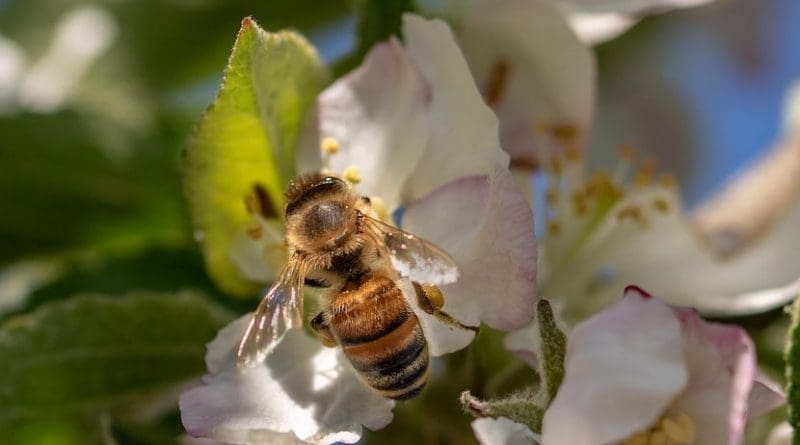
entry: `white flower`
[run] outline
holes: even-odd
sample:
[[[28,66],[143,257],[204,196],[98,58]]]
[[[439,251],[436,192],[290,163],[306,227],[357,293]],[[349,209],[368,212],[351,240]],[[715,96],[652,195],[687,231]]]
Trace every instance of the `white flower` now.
[[[499,147],[496,117],[484,104],[446,24],[409,15],[404,18],[405,48],[394,40],[375,46],[360,67],[331,86],[319,96],[315,126],[306,136],[297,157],[300,172],[328,168],[350,179],[359,193],[370,197],[377,208],[382,201],[388,219],[402,209],[402,228],[433,242],[449,252],[461,269],[459,281],[440,287],[445,297],[444,310],[466,325],[485,324],[504,331],[519,328],[531,318],[535,303],[536,252],[532,212],[507,169],[508,157]],[[207,360],[209,371],[203,385],[184,394],[180,402],[184,425],[191,434],[236,443],[269,443],[275,433],[294,435],[297,439],[314,443],[356,442],[362,434],[361,425],[377,430],[391,421],[393,402],[379,396],[361,382],[339,348],[324,348],[318,341],[300,330],[290,332],[261,366],[242,373],[235,367],[232,352],[245,327],[246,317],[225,328],[209,346]],[[411,301],[422,323],[432,356],[461,349],[475,337],[473,331],[454,329],[418,309]],[[249,246],[236,262],[254,273],[270,263],[259,246]]]
[[[472,425],[482,445],[497,445],[509,443],[536,443],[534,439],[544,445],[651,444],[735,445],[741,443],[746,421],[784,403],[780,389],[757,372],[754,346],[744,330],[739,327],[706,322],[694,310],[670,307],[635,286],[629,286],[622,301],[577,325],[568,336],[564,378],[555,397],[544,414],[541,437],[537,438],[520,425],[501,418],[491,422],[481,419]]]
[[[535,444],[540,443],[541,439],[540,435],[535,434],[526,426],[503,417],[495,418],[485,417],[474,420],[471,425],[476,438],[481,445],[512,445]]]
[[[790,119],[783,134],[772,153],[734,183],[718,198],[711,198],[694,223],[683,213],[680,199],[669,178],[653,179],[652,165],[644,165],[625,186],[631,159],[625,157],[614,174],[598,173],[587,175],[580,159],[568,159],[554,164],[549,171],[548,212],[548,232],[540,242],[542,248],[539,271],[540,294],[559,302],[566,319],[573,322],[613,302],[618,289],[631,282],[637,282],[674,305],[695,307],[705,314],[722,315],[739,315],[762,312],[785,304],[800,292],[800,264],[785,259],[793,257],[800,248],[800,133],[800,125]],[[799,100],[790,100],[789,110],[800,104]],[[790,110],[787,116],[798,115]]]
[[[593,56],[588,48],[580,42],[556,4],[549,0],[480,0],[469,2],[444,2],[439,8],[429,4],[432,13],[445,17],[453,24],[457,37],[477,84],[487,103],[496,112],[500,122],[501,146],[510,154],[512,166],[530,169],[547,162],[551,154],[572,150],[582,151],[586,144],[593,116],[595,71]]]
[[[569,336],[564,379],[555,398],[545,413],[542,431],[542,444],[560,444],[637,443],[638,437],[664,436],[674,444],[719,445],[740,443],[747,420],[783,403],[781,392],[757,373],[754,346],[744,330],[738,327],[705,322],[693,310],[672,308],[631,285],[622,301],[578,325]]]

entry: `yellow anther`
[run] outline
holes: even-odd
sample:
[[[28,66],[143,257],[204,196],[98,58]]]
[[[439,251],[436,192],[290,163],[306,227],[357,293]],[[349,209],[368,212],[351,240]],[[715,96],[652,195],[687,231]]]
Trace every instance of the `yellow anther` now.
[[[572,201],[575,213],[579,216],[585,215],[588,211],[588,200],[586,195],[578,191],[572,194]]]
[[[353,184],[357,184],[361,182],[362,178],[358,167],[352,165],[347,167],[343,172],[344,179]]]
[[[635,222],[642,227],[647,227],[647,221],[641,208],[634,205],[630,205],[623,208],[618,211],[617,216],[620,221],[624,221],[625,219],[629,219]]]
[[[561,224],[559,221],[555,220],[550,220],[547,224],[547,233],[554,236],[557,235],[561,232],[562,228]]]
[[[625,144],[620,147],[619,151],[619,155],[622,160],[631,162],[636,156],[637,151],[636,151],[635,147],[629,144]]]
[[[683,428],[683,426],[676,421],[665,417],[662,421],[660,426],[662,431],[669,441],[670,444],[689,444],[694,439],[693,432]]]
[[[550,168],[554,174],[559,175],[562,173],[563,169],[563,162],[560,158],[556,157],[551,160],[550,164]]]
[[[552,206],[556,204],[557,203],[559,194],[557,189],[550,187],[552,188],[548,188],[545,195],[547,203]]]
[[[571,123],[564,122],[560,123],[554,123],[550,125],[549,133],[556,139],[563,141],[575,141],[578,137],[579,133],[579,129],[578,125]]]
[[[261,224],[255,224],[248,228],[247,229],[247,233],[249,237],[255,240],[260,239],[263,235],[263,228]]]
[[[634,184],[639,187],[644,187],[652,183],[655,166],[655,161],[652,159],[646,159],[643,163],[639,171],[636,175],[634,179]]]
[[[391,223],[391,218],[385,206],[385,203],[382,198],[375,196],[370,198],[370,205],[373,210],[378,218],[384,222]]]
[[[673,174],[666,173],[662,174],[659,178],[659,182],[662,187],[670,189],[674,189],[676,186],[676,179]]]
[[[326,137],[321,140],[320,147],[321,151],[325,154],[331,155],[337,153],[340,147],[339,142],[335,139],[331,137]]]
[[[644,431],[636,434],[623,442],[622,441],[622,445],[648,445],[649,433]]]
[[[567,143],[564,151],[566,160],[571,162],[575,162],[580,161],[582,157],[580,152],[576,146],[572,143]]]
[[[695,440],[696,432],[695,424],[693,420],[686,413],[682,412],[678,412],[672,417],[679,425],[686,434],[687,439],[684,442],[688,444],[691,443]]]
[[[659,197],[654,199],[653,203],[653,207],[657,210],[662,213],[666,213],[670,210],[670,205],[668,201],[663,198]]]
[[[648,441],[648,445],[666,445],[668,444],[667,440],[667,436],[661,431],[655,431],[650,434],[650,436]]]

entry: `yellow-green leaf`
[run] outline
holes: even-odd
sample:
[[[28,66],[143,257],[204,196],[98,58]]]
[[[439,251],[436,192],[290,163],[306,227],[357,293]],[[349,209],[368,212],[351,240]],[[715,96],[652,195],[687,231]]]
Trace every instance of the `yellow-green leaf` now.
[[[233,295],[251,296],[259,286],[245,279],[231,260],[231,245],[244,232],[252,221],[245,205],[246,198],[258,184],[265,190],[275,210],[282,209],[284,189],[294,173],[294,154],[307,113],[326,80],[325,70],[314,48],[299,34],[289,31],[270,33],[263,30],[250,18],[243,21],[216,98],[197,127],[185,158],[184,183],[190,204],[193,221],[202,243],[207,269],[214,280],[221,289]]]

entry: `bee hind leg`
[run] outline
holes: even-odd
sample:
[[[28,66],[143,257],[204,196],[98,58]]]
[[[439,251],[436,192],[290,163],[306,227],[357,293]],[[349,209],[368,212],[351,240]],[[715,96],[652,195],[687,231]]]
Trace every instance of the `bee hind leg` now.
[[[479,326],[470,326],[462,323],[447,313],[441,310],[444,304],[444,297],[439,287],[420,284],[415,282],[412,282],[417,298],[419,306],[427,313],[434,316],[439,320],[446,324],[465,330],[469,330],[477,333],[479,330]]]
[[[320,312],[310,321],[309,325],[317,336],[322,344],[327,347],[336,347],[338,344],[330,329],[329,317],[328,319],[326,312]]]

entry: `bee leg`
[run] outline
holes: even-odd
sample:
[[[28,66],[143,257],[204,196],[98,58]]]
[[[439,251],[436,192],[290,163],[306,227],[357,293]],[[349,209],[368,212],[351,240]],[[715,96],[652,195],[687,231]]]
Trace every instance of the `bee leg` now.
[[[477,333],[480,326],[471,326],[463,324],[447,313],[441,310],[444,304],[444,297],[439,287],[420,284],[412,281],[417,298],[419,306],[427,313],[432,315],[444,323],[461,329],[473,331]]]
[[[329,320],[325,312],[320,312],[310,321],[309,325],[318,337],[323,345],[327,347],[333,347],[337,346],[337,342],[331,332],[330,327]]]

